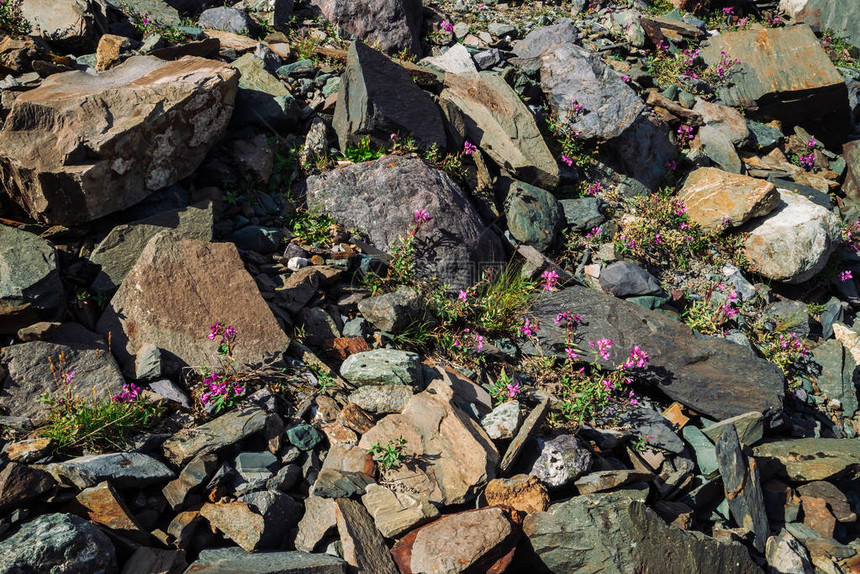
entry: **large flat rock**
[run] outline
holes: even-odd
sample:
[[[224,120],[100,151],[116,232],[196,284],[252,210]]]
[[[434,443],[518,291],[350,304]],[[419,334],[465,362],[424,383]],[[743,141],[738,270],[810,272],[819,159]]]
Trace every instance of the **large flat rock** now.
[[[748,348],[721,339],[696,337],[691,329],[681,322],[662,314],[588,288],[574,286],[561,291],[541,294],[529,313],[538,319],[541,327],[537,334],[544,351],[564,356],[565,332],[554,323],[557,314],[565,311],[580,314],[584,322],[577,327],[576,334],[582,345],[605,337],[614,341],[608,364],[615,365],[625,362],[633,345],[638,345],[649,354],[650,362],[642,372],[642,377],[668,396],[701,413],[719,420],[752,411],[767,413],[781,410],[784,393],[785,379],[778,367],[756,356]]]
[[[375,45],[385,52],[394,53],[405,49],[417,56],[421,56],[421,44],[420,39],[423,20],[423,8],[421,0],[369,0],[358,2],[351,0],[311,0],[310,4],[319,9],[328,20],[369,45]]]
[[[257,285],[247,272],[235,246],[227,243],[210,243],[179,237],[172,233],[161,232],[150,241],[112,299],[97,325],[98,330],[106,336],[111,335],[113,353],[126,365],[144,345],[153,344],[161,349],[163,365],[168,371],[185,366],[218,368],[217,341],[208,340],[209,326],[217,321],[235,327],[237,335],[234,357],[238,364],[257,363],[287,350],[289,340],[260,294]]]
[[[132,57],[114,69],[97,74],[78,71],[56,74],[44,80],[40,87],[26,92],[17,98],[0,133],[0,178],[9,196],[34,218],[44,223],[70,225],[86,222],[134,205],[153,192],[168,186],[191,174],[200,164],[213,144],[223,136],[231,115],[238,84],[238,72],[227,64],[190,56],[170,63],[151,56]]]

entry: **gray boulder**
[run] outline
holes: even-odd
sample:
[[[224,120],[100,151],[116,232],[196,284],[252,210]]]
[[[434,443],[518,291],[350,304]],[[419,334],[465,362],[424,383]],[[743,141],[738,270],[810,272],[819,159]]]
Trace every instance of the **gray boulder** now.
[[[95,524],[73,515],[56,513],[43,515],[23,524],[17,532],[0,543],[0,574],[11,574],[53,572],[61,572],[65,574],[114,574],[118,572],[116,556],[112,541]]]
[[[346,574],[346,562],[330,554],[292,551],[257,552],[251,553],[237,547],[210,549],[203,550],[196,561],[190,566],[187,572],[253,574]]]
[[[389,251],[395,249],[411,227],[415,210],[426,210],[433,219],[423,225],[415,237],[416,253],[416,276],[421,277],[435,276],[455,288],[464,288],[479,280],[482,270],[480,265],[503,261],[504,256],[501,241],[494,231],[485,226],[467,196],[447,173],[417,158],[398,156],[387,156],[375,161],[332,171],[308,178],[307,196],[310,207],[328,213],[344,226],[365,233],[377,248]]]
[[[562,207],[558,200],[549,192],[531,185],[515,181],[509,186],[505,203],[505,214],[509,231],[514,238],[527,245],[534,247],[540,251],[544,251],[553,245],[557,239],[564,225],[565,220]]]
[[[592,462],[592,454],[574,435],[561,435],[549,440],[538,439],[540,453],[529,474],[533,475],[550,487],[560,487],[570,484],[590,469]]]
[[[226,31],[238,34],[247,33],[255,29],[255,22],[243,11],[238,9],[224,6],[214,8],[210,8],[202,12],[198,20],[198,26],[202,28],[207,28]]]
[[[110,480],[112,484],[119,488],[142,487],[154,484],[166,483],[176,477],[175,473],[162,462],[144,453],[129,452],[131,453],[112,453],[80,457],[51,465],[49,469],[56,476],[67,481],[82,489],[94,486],[106,480]]]
[[[0,334],[11,334],[22,328],[42,320],[54,320],[65,306],[63,285],[58,272],[56,253],[51,243],[31,233],[11,227],[0,225],[0,314]]]
[[[421,45],[420,41],[423,19],[422,0],[368,0],[364,2],[356,2],[352,0],[311,0],[311,4],[320,10],[326,19],[345,30],[347,34],[354,35],[360,40],[370,45],[378,45],[381,50],[391,54],[405,49],[417,56],[421,56]]]
[[[424,383],[422,364],[419,355],[411,352],[389,349],[377,349],[350,355],[341,365],[340,374],[348,381],[356,386],[385,384],[402,385],[407,385],[419,391]]]
[[[390,144],[390,134],[398,134],[401,138],[413,137],[419,146],[428,148],[435,144],[442,151],[446,146],[446,136],[441,112],[429,94],[416,85],[404,68],[384,55],[361,42],[354,42],[348,49],[346,67],[341,79],[333,123],[342,150],[368,135],[376,146]]]
[[[369,297],[358,301],[358,309],[362,316],[373,324],[376,328],[389,333],[396,333],[408,327],[413,323],[422,319],[426,313],[422,298],[414,289],[407,287],[400,287],[396,291],[384,294],[377,297]]]
[[[398,413],[402,411],[413,394],[411,386],[403,384],[388,384],[384,385],[363,385],[349,395],[348,401],[355,404],[368,413],[379,414]]]
[[[524,39],[516,43],[514,47],[515,58],[510,61],[527,71],[534,72],[540,70],[542,55],[558,47],[576,44],[579,35],[578,30],[571,19],[563,19],[554,25],[537,27],[526,35]]]
[[[796,22],[804,22],[816,29],[823,29],[828,28],[835,31],[846,38],[848,42],[855,46],[860,48],[860,5],[852,2],[845,3],[838,0],[781,0],[778,7]]]
[[[237,127],[251,124],[260,126],[275,125],[286,129],[295,127],[299,120],[301,107],[283,83],[266,69],[264,60],[248,52],[230,64],[241,73],[235,111],[231,123]]]
[[[606,292],[621,298],[650,295],[660,295],[665,293],[656,278],[645,270],[635,264],[624,261],[619,261],[613,263],[601,270],[599,280],[601,288]]]
[[[96,11],[91,0],[23,0],[20,4],[21,16],[34,29],[38,29],[44,39],[61,50],[82,52],[95,49],[98,39],[99,28],[104,25],[104,21],[96,18]]]

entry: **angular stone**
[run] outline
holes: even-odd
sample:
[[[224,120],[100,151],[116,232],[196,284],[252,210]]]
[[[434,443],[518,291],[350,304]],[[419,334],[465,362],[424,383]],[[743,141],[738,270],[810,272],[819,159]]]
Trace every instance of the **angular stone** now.
[[[256,27],[254,21],[243,11],[238,9],[225,6],[221,6],[204,10],[200,15],[198,19],[197,25],[204,29],[208,28],[226,31],[239,34],[247,34]]]
[[[839,522],[848,523],[857,521],[857,514],[853,511],[851,506],[848,501],[847,496],[834,485],[828,482],[820,481],[814,481],[798,487],[798,492],[802,498],[812,499],[813,498],[823,500],[832,511],[833,515]]]
[[[321,10],[326,19],[345,30],[347,34],[354,35],[364,42],[388,53],[395,53],[405,49],[417,56],[422,55],[420,39],[423,20],[422,3],[418,0],[372,0],[366,3],[357,4],[349,0],[312,0],[311,4]]]
[[[854,141],[844,144],[842,157],[846,163],[845,179],[843,183],[842,190],[846,195],[846,199],[849,205],[856,206],[860,205],[860,141]]]
[[[500,405],[481,419],[481,425],[491,439],[512,439],[522,422],[522,416],[520,410],[520,404],[516,401],[508,401]]]
[[[9,462],[0,472],[0,513],[5,513],[21,506],[49,492],[57,484],[52,476],[44,471],[13,462]]]
[[[379,414],[398,413],[402,411],[413,394],[413,389],[409,385],[390,384],[382,386],[368,385],[362,386],[348,396],[348,400],[368,413]]]
[[[376,484],[368,484],[361,498],[363,504],[372,517],[377,528],[385,538],[395,538],[417,526],[421,525],[439,516],[439,510],[427,501],[426,497],[411,494],[407,492],[398,492]]]
[[[650,382],[671,398],[702,414],[718,418],[726,418],[756,410],[760,412],[781,410],[785,377],[776,366],[757,357],[747,348],[724,340],[696,338],[687,326],[667,316],[591,289],[574,286],[555,293],[543,292],[532,306],[531,314],[540,321],[541,328],[537,334],[544,352],[565,356],[566,335],[554,322],[558,313],[567,310],[581,315],[585,321],[577,327],[577,333],[585,342],[606,338],[614,341],[607,364],[623,364],[634,344],[649,353],[649,363],[642,371],[642,379]]]
[[[146,544],[150,538],[146,531],[131,514],[118,494],[110,483],[106,481],[84,490],[75,497],[74,513],[88,519],[109,529],[118,535],[140,543]]]
[[[698,532],[688,531],[667,524],[643,502],[633,500],[623,493],[578,496],[550,507],[548,511],[529,515],[524,520],[523,529],[536,555],[534,562],[554,572],[592,572],[598,569],[614,572],[660,572],[710,574],[722,574],[726,572],[741,574],[758,574],[762,571],[756,566],[745,547],[739,543],[711,538]],[[667,556],[672,556],[671,564],[667,563]]]
[[[847,418],[853,417],[858,408],[858,401],[855,389],[855,372],[857,368],[857,363],[840,341],[833,339],[824,342],[812,351],[812,359],[818,368],[812,367],[811,373],[821,393],[828,399],[838,400],[842,406],[842,415]]]
[[[778,468],[792,480],[800,482],[835,479],[860,467],[860,441],[828,438],[803,438],[799,439],[785,439],[766,442],[754,447],[755,458],[772,459],[780,464]]]
[[[0,334],[11,334],[40,320],[54,320],[65,306],[63,285],[59,275],[56,252],[50,242],[31,233],[12,227],[0,225],[0,245],[4,246],[0,253]]]
[[[305,552],[312,552],[323,539],[336,528],[335,503],[333,499],[319,497],[311,494],[304,500],[305,512],[298,524],[298,532],[295,542],[296,549]]]
[[[800,26],[731,32],[710,38],[702,49],[702,57],[709,66],[719,65],[724,50],[730,59],[741,61],[740,71],[732,74],[730,83],[720,88],[720,97],[731,107],[757,108],[756,115],[768,119],[779,119],[789,124],[816,125],[816,135],[830,123],[833,134],[846,133],[849,125],[847,91],[843,78],[833,65],[809,26]]]
[[[184,390],[168,379],[149,382],[149,387],[152,392],[167,400],[175,403],[185,408],[190,410],[192,407],[190,400]]]
[[[521,534],[519,528],[504,509],[497,507],[488,507],[445,516],[436,521],[413,532],[397,543],[392,550],[401,572],[410,572],[416,574],[442,572],[453,574],[464,572],[503,572],[513,557],[513,550]]]
[[[639,266],[626,261],[617,261],[602,269],[599,277],[600,287],[606,292],[621,298],[636,296],[660,295],[665,293],[655,277]]]
[[[413,396],[401,414],[388,415],[360,439],[359,448],[367,450],[374,443],[384,444],[402,437],[407,441],[405,452],[407,459],[420,460],[422,464],[413,468],[406,464],[386,472],[386,477],[390,480],[401,482],[415,493],[426,495],[431,503],[447,505],[462,503],[474,497],[481,486],[494,477],[499,455],[489,438],[478,423],[454,405],[454,391],[442,381],[433,381],[426,391]]]
[[[224,63],[192,56],[169,62],[150,56],[136,56],[111,70],[95,76],[78,71],[56,74],[44,80],[41,86],[25,93],[16,99],[0,134],[0,168],[7,193],[32,217],[44,223],[70,225],[86,222],[134,205],[153,192],[164,188],[191,174],[200,164],[213,144],[223,136],[232,111],[238,83],[238,72]],[[43,154],[43,149],[53,149],[51,154]]]
[[[164,550],[146,547],[138,547],[128,560],[121,574],[180,574],[185,572],[188,567],[184,552],[180,550]]]
[[[832,538],[836,527],[836,519],[828,510],[826,501],[820,498],[806,497],[801,497],[804,520],[804,524],[812,529],[823,538]]]
[[[425,58],[419,63],[429,65],[439,69],[445,72],[455,74],[472,73],[477,72],[473,59],[466,47],[459,43],[455,43],[440,56],[430,57]]]
[[[399,574],[398,570],[393,561],[382,536],[374,525],[373,519],[361,503],[345,498],[338,498],[335,502],[337,525],[343,550],[344,558],[355,574]]]
[[[492,506],[497,505],[506,506],[527,514],[544,511],[549,507],[550,501],[546,488],[533,476],[521,474],[508,478],[494,479],[489,482],[484,493],[488,505]]]
[[[523,40],[516,42],[514,50],[516,57],[511,62],[529,72],[537,72],[540,68],[543,54],[552,52],[562,46],[577,43],[579,32],[575,24],[572,20],[566,18],[553,25],[537,27],[527,34]]]
[[[804,22],[816,29],[831,29],[855,46],[860,48],[860,13],[857,5],[850,3],[846,4],[837,0],[780,0],[779,9],[796,22]]]
[[[344,226],[367,234],[372,244],[381,250],[392,251],[399,245],[399,240],[412,225],[415,210],[427,210],[433,219],[422,225],[415,238],[416,254],[416,277],[429,277],[435,275],[454,288],[466,288],[479,279],[482,266],[505,259],[501,243],[495,232],[487,229],[465,193],[449,175],[420,159],[401,156],[386,156],[375,161],[328,172],[319,176],[309,176],[307,195],[310,207],[327,213]]]
[[[766,547],[767,562],[775,571],[787,574],[814,574],[814,570],[806,550],[800,542],[783,528],[778,535],[769,537]]]
[[[219,460],[217,455],[211,453],[196,456],[180,471],[179,476],[164,487],[162,493],[173,510],[177,510],[183,507],[190,496],[197,490],[201,489],[219,467]]]
[[[76,323],[64,324],[52,337],[50,341],[36,341],[9,346],[0,350],[0,366],[5,367],[7,374],[2,380],[3,396],[2,404],[12,416],[38,418],[47,414],[47,406],[34,398],[49,392],[55,395],[60,392],[63,385],[62,374],[74,373],[70,384],[75,394],[83,400],[106,399],[121,391],[124,381],[122,375],[103,338]],[[53,374],[51,367],[51,362],[63,373]],[[60,365],[60,356],[64,357],[64,364]]]
[[[726,426],[730,424],[734,425],[738,434],[740,442],[750,447],[762,439],[764,430],[764,418],[760,412],[750,412],[727,419],[705,427],[702,431],[712,442],[716,442]]]
[[[357,143],[360,138],[369,136],[375,145],[390,145],[390,134],[398,134],[403,138],[412,137],[421,148],[429,148],[434,145],[441,150],[446,149],[446,136],[441,112],[438,106],[426,92],[417,86],[405,69],[384,55],[358,41],[350,45],[347,55],[346,67],[342,77],[332,126],[337,133],[341,150]]]
[[[48,455],[54,446],[54,441],[50,438],[36,438],[8,443],[5,448],[5,454],[10,461],[22,463],[28,463],[33,462]]]
[[[508,447],[500,464],[500,469],[503,473],[508,471],[517,460],[525,445],[539,432],[544,420],[548,414],[550,409],[550,397],[544,394],[540,398],[540,402],[529,414],[526,418],[517,434]]]
[[[615,489],[629,484],[651,480],[654,476],[649,473],[626,469],[624,470],[609,470],[594,472],[586,474],[575,481],[574,484],[580,495],[590,494]]]
[[[692,448],[695,454],[696,463],[699,469],[699,473],[703,475],[707,478],[712,478],[718,474],[719,469],[715,449],[713,443],[697,428],[691,425],[686,425],[683,430],[683,438]]]
[[[114,453],[84,456],[53,464],[46,468],[53,474],[67,480],[81,489],[92,487],[106,480],[110,480],[112,484],[119,488],[137,488],[167,482],[177,475],[162,462],[146,454],[134,452],[127,453]]]
[[[728,424],[715,444],[717,459],[726,497],[732,516],[737,524],[753,534],[753,546],[760,552],[764,552],[769,532],[768,520],[765,509],[758,468],[754,458],[748,457],[743,453],[735,427]]]
[[[23,19],[33,28],[37,28],[45,40],[65,51],[83,51],[96,49],[97,25],[103,23],[96,20],[94,9],[89,0],[25,0],[20,3],[20,13]]]
[[[531,470],[531,474],[550,487],[560,487],[571,483],[590,469],[592,461],[591,453],[575,436],[564,434],[549,440],[538,439],[540,453]]]
[[[286,430],[286,435],[291,444],[304,451],[311,450],[321,442],[323,437],[320,432],[310,425],[305,423],[301,423]]]
[[[201,241],[212,241],[213,216],[211,202],[207,203],[164,212],[127,224],[114,227],[92,252],[90,259],[93,263],[101,266],[101,270],[91,286],[96,291],[106,292],[117,288],[136,262],[149,240],[159,232],[169,230],[180,236]]]
[[[280,328],[271,310],[261,296],[257,285],[247,272],[234,245],[226,243],[209,243],[183,238],[164,232],[157,235],[149,242],[98,322],[99,331],[112,337],[112,352],[127,364],[143,343],[154,344],[162,350],[165,370],[169,373],[187,365],[196,367],[205,366],[216,369],[220,366],[215,359],[217,345],[206,338],[206,328],[216,320],[237,330],[237,341],[234,354],[237,365],[262,362],[268,357],[283,353],[289,345],[289,339]]]
[[[825,267],[831,254],[841,241],[839,218],[832,212],[795,193],[779,189],[781,204],[765,218],[751,222],[748,228],[749,234],[744,244],[744,254],[750,262],[752,270],[774,280],[795,284],[804,282],[814,276]]]
[[[450,122],[463,127],[466,140],[479,147],[497,164],[513,174],[519,180],[552,190],[557,185],[559,178],[559,168],[556,160],[547,146],[532,114],[513,89],[498,75],[487,73],[471,74],[446,74],[445,89],[440,96],[440,103]]]
[[[510,233],[518,241],[542,251],[546,250],[555,243],[565,222],[561,205],[553,195],[546,191],[537,187],[520,182],[512,182],[507,192],[505,203],[505,215]]]
[[[747,121],[739,111],[733,107],[712,103],[698,97],[692,111],[700,115],[705,126],[722,134],[731,144],[742,145],[749,139],[750,133]]]
[[[290,524],[296,525],[298,504],[288,495],[278,492],[262,491],[243,496],[238,501],[222,504],[204,504],[199,513],[216,528],[228,536],[243,549],[249,552],[270,548],[275,549],[280,548]]]
[[[684,202],[690,219],[708,231],[715,231],[728,226],[737,227],[753,218],[764,216],[770,213],[780,205],[780,196],[774,184],[763,180],[730,173],[714,168],[700,168],[690,173],[678,195],[679,199]]]
[[[571,229],[578,233],[586,233],[599,226],[607,219],[601,210],[604,206],[603,202],[599,199],[595,197],[583,197],[585,198],[559,200],[563,209],[565,218],[568,225]]]
[[[231,65],[241,73],[236,101],[236,108],[231,121],[238,125],[256,124],[261,126],[272,124],[284,129],[292,128],[298,123],[301,109],[297,101],[283,83],[266,69],[264,61],[255,55],[248,53],[233,61]],[[257,46],[253,41],[251,46]]]
[[[117,572],[117,560],[112,542],[100,529],[90,522],[74,515],[53,513],[42,515],[23,524],[17,533],[0,542],[0,574],[16,574],[28,572],[65,572],[70,574],[99,573],[111,574]]]
[[[201,426],[191,429],[182,430],[164,442],[163,447],[165,457],[177,466],[183,466],[196,456],[216,452],[264,429],[266,420],[266,414],[264,410],[255,406],[247,407],[231,411]]]
[[[335,556],[320,553],[312,554],[304,552],[286,551],[249,553],[240,548],[207,549],[203,550],[196,561],[185,572],[189,574],[212,574],[228,572],[238,574],[346,574],[346,563]]]
[[[342,363],[340,371],[341,376],[355,386],[384,384],[389,385],[406,385],[416,390],[420,390],[424,386],[423,370],[420,356],[416,353],[391,349],[378,349],[362,353],[358,353],[350,356]]]
[[[358,302],[358,309],[365,319],[369,321],[378,329],[390,333],[396,333],[401,331],[424,317],[424,305],[422,299],[414,289],[405,286],[399,288],[395,291],[378,296],[365,298]]]

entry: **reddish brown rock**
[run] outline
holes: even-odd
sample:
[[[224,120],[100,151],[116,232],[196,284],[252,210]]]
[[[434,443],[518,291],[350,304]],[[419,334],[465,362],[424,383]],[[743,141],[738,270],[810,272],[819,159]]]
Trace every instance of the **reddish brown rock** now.
[[[31,462],[47,455],[53,445],[53,439],[47,438],[37,438],[11,443],[6,446],[5,453],[9,460],[24,463]]]
[[[49,492],[56,484],[54,478],[46,472],[10,461],[0,473],[0,513],[17,508]]]
[[[755,217],[763,216],[774,210],[781,202],[775,184],[763,180],[730,173],[716,168],[708,168],[695,169],[687,178],[679,194],[679,199],[684,202],[691,220],[710,231],[719,230],[726,226],[724,222],[728,219],[728,226],[736,227]]]
[[[144,249],[135,265],[126,277],[98,324],[98,330],[106,336],[110,335],[114,354],[127,364],[144,344],[153,344],[161,348],[163,366],[168,372],[187,365],[217,367],[217,341],[208,341],[209,326],[217,321],[236,328],[237,340],[234,354],[237,364],[258,363],[267,357],[285,352],[290,340],[280,328],[272,312],[262,297],[253,279],[247,272],[235,246],[229,243],[208,243],[184,238],[165,232],[154,236]],[[172,365],[165,355],[175,358]]]
[[[336,358],[342,361],[351,355],[372,350],[364,338],[358,337],[340,337],[323,342],[323,349],[328,351]]]
[[[124,503],[109,482],[105,481],[78,494],[72,507],[73,512],[96,523],[104,526],[127,539],[142,543],[150,542],[149,536],[145,530],[130,513]]]
[[[96,69],[99,71],[104,71],[114,67],[119,60],[119,56],[122,49],[130,47],[130,39],[125,37],[111,34],[104,34],[100,39],[96,51]]]
[[[360,434],[368,432],[374,425],[374,420],[369,414],[354,403],[349,403],[339,412],[338,420],[348,427]]]
[[[801,496],[801,499],[804,516],[804,523],[824,538],[832,538],[836,525],[836,518],[829,512],[825,500],[820,498],[806,497]]]
[[[546,488],[535,477],[521,474],[507,479],[495,479],[489,482],[484,494],[489,505],[498,505],[507,506],[527,514],[544,511],[548,508],[550,501]]]
[[[798,487],[798,492],[803,499],[810,499],[814,498],[823,500],[830,509],[834,517],[840,522],[846,523],[855,522],[857,519],[857,515],[852,509],[846,495],[831,483],[823,481],[814,481]]]

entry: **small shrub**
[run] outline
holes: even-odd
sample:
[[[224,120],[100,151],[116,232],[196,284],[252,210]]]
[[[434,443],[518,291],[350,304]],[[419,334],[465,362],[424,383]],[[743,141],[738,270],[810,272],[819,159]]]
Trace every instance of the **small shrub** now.
[[[385,471],[398,468],[402,465],[405,459],[405,449],[407,445],[407,441],[401,436],[398,440],[389,440],[385,446],[382,446],[378,443],[373,443],[368,451],[372,456],[374,461],[378,462]]]
[[[329,215],[306,209],[299,209],[292,215],[288,217],[285,226],[292,234],[294,238],[299,239],[300,243],[307,245],[312,245],[316,244],[327,245],[331,243],[331,231],[337,226],[337,222]]]
[[[200,368],[200,374],[203,379],[203,391],[200,395],[200,400],[202,404],[213,409],[217,413],[235,406],[244,396],[246,392],[246,382],[243,376],[236,367],[234,352],[237,336],[235,328],[223,325],[219,320],[210,326],[209,340],[218,340],[218,346],[217,351],[220,368],[211,372],[206,368]]]
[[[27,35],[31,30],[31,26],[23,17],[21,10],[21,4],[22,0],[0,0],[0,31],[15,37]]]
[[[369,136],[362,136],[355,145],[348,145],[343,152],[343,156],[348,160],[354,163],[360,163],[375,160],[385,155],[386,151],[383,146],[375,146]]]

